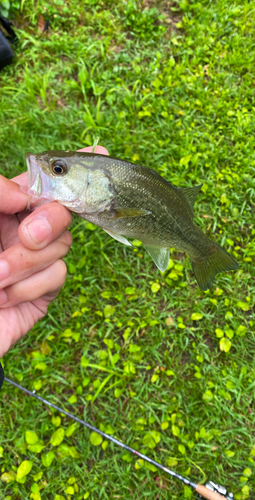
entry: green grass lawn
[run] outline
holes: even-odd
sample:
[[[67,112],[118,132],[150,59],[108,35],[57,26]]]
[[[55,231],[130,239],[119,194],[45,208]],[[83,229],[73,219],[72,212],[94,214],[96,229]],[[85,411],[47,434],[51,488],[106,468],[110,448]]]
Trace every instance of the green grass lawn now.
[[[48,399],[196,482],[211,479],[224,485],[239,499],[254,498],[255,453],[254,414],[255,375],[254,290],[255,124],[254,63],[255,0],[147,1],[143,4],[135,1],[57,0],[53,2],[14,1],[13,15],[19,40],[14,63],[0,72],[0,173],[10,178],[25,171],[24,153],[55,149],[76,149],[92,144],[95,137],[100,135],[100,144],[108,148],[111,155],[153,168],[174,185],[186,187],[204,183],[195,205],[195,220],[205,233],[232,254],[240,266],[238,271],[218,275],[210,291],[201,292],[195,281],[188,256],[172,250],[169,269],[162,275],[138,241],[131,249],[115,241],[100,229],[75,216],[72,227],[73,245],[67,258],[68,276],[62,292],[50,307],[48,315],[3,359],[6,375]],[[89,432],[5,383],[0,393],[0,498],[5,500],[32,499],[69,500],[73,499],[178,500],[196,498],[191,490],[160,472],[138,463],[134,457],[104,441],[97,446],[91,442]],[[50,19],[51,29],[42,36],[37,29],[39,14]],[[21,479],[15,474],[23,461],[32,462],[31,471]]]

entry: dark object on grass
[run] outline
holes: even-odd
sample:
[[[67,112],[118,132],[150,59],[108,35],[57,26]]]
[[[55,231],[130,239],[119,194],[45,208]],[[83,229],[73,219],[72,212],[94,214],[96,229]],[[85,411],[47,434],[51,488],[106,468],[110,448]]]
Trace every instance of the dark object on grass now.
[[[191,482],[190,480],[178,474],[143,454],[125,444],[111,436],[80,419],[72,414],[41,397],[29,390],[9,379],[5,377],[6,381],[31,396],[32,396],[48,406],[53,408],[62,413],[94,432],[124,449],[162,470],[166,473],[174,477],[195,490],[203,497],[209,500],[233,500],[233,493],[228,494],[225,488],[212,482],[210,482],[205,486]]]
[[[16,43],[18,39],[12,27],[12,22],[7,19],[0,14],[0,70],[4,68],[7,65],[11,64],[12,60],[14,56],[14,53],[9,43]]]
[[[50,21],[49,20],[45,20],[42,14],[39,15],[38,24],[38,29],[40,32],[42,34],[47,31],[50,25]]]

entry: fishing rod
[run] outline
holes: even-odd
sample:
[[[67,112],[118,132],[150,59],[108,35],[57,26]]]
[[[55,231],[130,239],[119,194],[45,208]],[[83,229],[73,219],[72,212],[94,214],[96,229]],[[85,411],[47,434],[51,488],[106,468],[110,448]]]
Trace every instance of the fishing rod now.
[[[5,376],[5,381],[40,401],[46,405],[58,411],[89,429],[93,431],[122,448],[144,460],[173,477],[194,489],[195,491],[208,500],[233,500],[233,494],[227,492],[226,488],[211,481],[205,485],[197,484],[182,476],[150,458],[142,453],[141,453],[122,442],[100,430],[63,409],[45,399],[37,395],[35,391],[31,391],[8,378]]]

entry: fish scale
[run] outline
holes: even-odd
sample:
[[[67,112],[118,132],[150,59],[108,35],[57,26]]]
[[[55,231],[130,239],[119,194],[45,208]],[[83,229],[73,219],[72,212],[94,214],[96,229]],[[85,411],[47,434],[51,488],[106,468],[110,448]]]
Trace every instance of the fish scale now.
[[[200,288],[204,291],[211,286],[217,273],[237,269],[239,265],[225,250],[206,236],[193,222],[193,205],[201,186],[177,188],[152,169],[112,157],[93,153],[62,151],[49,151],[38,154],[28,153],[26,157],[29,174],[29,192],[45,202],[54,200],[59,202],[83,218],[101,227],[115,239],[129,246],[130,244],[126,237],[141,240],[157,266],[162,272],[166,270],[169,260],[169,248],[174,247],[190,256],[193,270]]]

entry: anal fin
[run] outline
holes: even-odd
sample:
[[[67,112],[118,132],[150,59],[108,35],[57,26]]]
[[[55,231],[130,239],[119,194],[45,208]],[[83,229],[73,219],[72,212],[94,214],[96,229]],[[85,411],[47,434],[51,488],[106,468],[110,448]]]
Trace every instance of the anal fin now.
[[[150,245],[144,245],[147,251],[160,271],[163,272],[165,271],[169,263],[170,251],[168,247],[161,247]]]
[[[104,231],[108,233],[111,237],[120,242],[126,245],[131,246],[133,245],[122,235],[115,232],[115,231],[104,228],[102,228]]]

